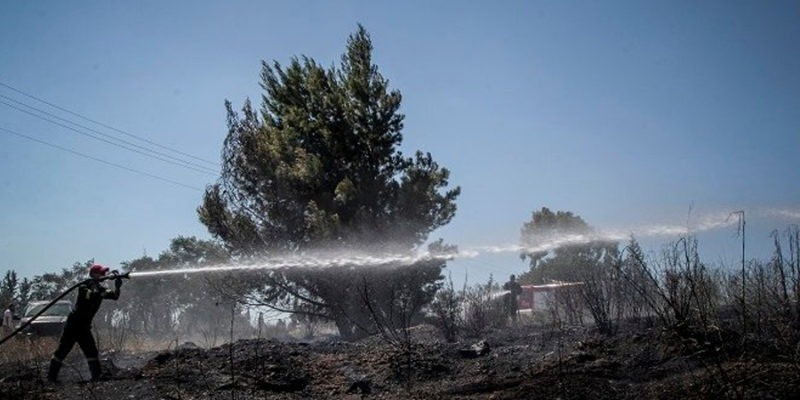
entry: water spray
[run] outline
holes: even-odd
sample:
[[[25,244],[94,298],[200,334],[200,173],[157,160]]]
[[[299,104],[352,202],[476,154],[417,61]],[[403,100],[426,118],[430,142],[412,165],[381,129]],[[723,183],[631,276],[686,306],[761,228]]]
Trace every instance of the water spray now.
[[[719,215],[711,215],[701,219],[691,228],[678,225],[653,225],[635,228],[581,233],[567,233],[545,236],[534,242],[522,245],[479,246],[443,253],[397,254],[372,255],[366,254],[318,254],[314,256],[293,256],[286,258],[275,257],[247,263],[171,269],[165,270],[137,271],[128,272],[129,276],[137,278],[177,274],[186,274],[218,272],[300,269],[322,269],[336,267],[348,267],[352,268],[409,265],[424,261],[463,259],[475,258],[487,254],[510,253],[530,253],[551,251],[565,246],[584,245],[596,242],[610,242],[627,240],[635,232],[641,237],[675,236],[712,230],[732,225],[736,222]]]
[[[425,253],[414,255],[403,254],[375,255],[344,255],[294,256],[287,258],[273,258],[251,263],[162,270],[118,272],[114,271],[99,280],[140,278],[165,275],[216,272],[300,269],[321,269],[335,267],[346,267],[350,268],[411,265],[424,261],[445,261],[460,258],[475,258],[481,255],[496,253],[530,253],[551,251],[565,246],[584,245],[596,242],[614,242],[629,239],[635,232],[641,237],[675,236],[712,230],[736,224],[736,220],[717,215],[710,215],[700,219],[692,227],[676,225],[653,225],[624,230],[614,230],[583,233],[568,233],[546,236],[535,242],[522,245],[484,246],[469,248],[463,250],[441,253]],[[0,345],[18,333],[56,302],[89,279],[76,284],[60,295],[24,324],[8,336],[0,340]],[[800,218],[800,210],[766,210],[759,214],[795,219]]]
[[[377,267],[387,265],[411,265],[423,261],[439,260],[444,261],[453,259],[458,253],[443,253],[445,254],[397,255],[399,254],[381,255],[319,256],[315,257],[309,256],[305,257],[295,256],[287,258],[271,258],[256,262],[242,264],[220,265],[195,268],[182,268],[165,270],[133,271],[126,273],[130,277],[144,277],[164,275],[210,272],[219,272],[269,270],[276,270],[300,268],[309,269],[319,269],[335,267],[349,267],[353,268],[368,267]]]

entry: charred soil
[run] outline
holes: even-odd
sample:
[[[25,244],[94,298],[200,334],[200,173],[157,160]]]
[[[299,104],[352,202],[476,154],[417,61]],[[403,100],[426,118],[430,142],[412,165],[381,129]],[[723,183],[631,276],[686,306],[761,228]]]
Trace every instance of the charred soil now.
[[[374,337],[353,343],[330,340],[313,342],[285,342],[261,339],[243,340],[210,349],[187,345],[159,352],[104,354],[104,381],[84,382],[83,357],[76,349],[67,360],[73,367],[62,370],[62,384],[51,384],[44,381],[47,360],[6,362],[0,365],[0,399],[248,399],[365,398],[388,399],[516,399],[520,398],[603,399],[770,398],[788,399],[800,392],[800,365],[796,354],[781,354],[771,343],[746,343],[719,330],[682,334],[656,328],[623,329],[614,336],[600,335],[591,329],[580,327],[555,329],[538,326],[519,326],[490,332],[483,337],[450,344],[442,341],[431,326],[413,328],[413,345],[405,347]]]

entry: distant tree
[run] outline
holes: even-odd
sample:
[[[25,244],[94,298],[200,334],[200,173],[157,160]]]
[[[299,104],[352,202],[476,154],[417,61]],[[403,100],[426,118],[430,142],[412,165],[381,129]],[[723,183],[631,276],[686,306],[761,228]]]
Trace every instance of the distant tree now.
[[[172,274],[159,276],[143,277],[123,287],[123,295],[120,300],[111,304],[94,321],[101,321],[107,325],[123,325],[134,332],[149,337],[161,338],[182,335],[200,334],[211,331],[223,333],[225,326],[224,321],[229,320],[230,314],[229,309],[219,308],[220,298],[216,295],[208,281],[208,275],[196,274]],[[217,242],[179,236],[171,240],[169,249],[161,253],[157,259],[146,256],[123,263],[123,271],[142,272],[181,268],[193,268],[226,263],[229,259],[228,252]]]
[[[224,296],[216,290],[216,281],[231,278],[222,273],[167,275],[165,279],[179,282],[178,287],[172,294],[177,306],[174,312],[177,333],[187,336],[200,335],[205,345],[213,346],[224,337],[230,326],[231,308],[234,304],[233,300]],[[170,268],[186,268],[211,266],[224,264],[230,262],[230,256],[227,250],[217,241],[200,240],[196,238],[179,237],[172,240],[169,250],[159,255],[158,264]],[[251,326],[250,318],[246,316],[249,310],[238,307],[233,314],[238,330]]]
[[[239,116],[227,102],[229,132],[224,142],[222,175],[218,183],[207,188],[202,205],[198,209],[200,219],[214,236],[222,240],[234,255],[241,258],[268,255],[300,254],[322,248],[409,252],[418,248],[433,230],[449,222],[455,213],[459,188],[447,190],[449,171],[439,166],[430,155],[417,151],[414,157],[405,157],[400,151],[404,115],[399,113],[401,94],[391,89],[372,61],[372,42],[365,29],[359,25],[357,32],[350,36],[339,67],[326,69],[309,57],[295,58],[285,68],[275,61],[272,65],[262,63],[263,106],[258,114],[247,100]],[[364,283],[360,272],[345,266],[311,274],[281,270],[266,271],[254,289],[263,304],[291,312],[299,312],[334,320],[344,336],[353,336],[366,317],[354,284]],[[429,293],[441,277],[442,261],[433,261],[408,270],[414,272],[416,289]],[[393,287],[393,275],[385,268],[367,273],[373,284]]]
[[[523,283],[540,284],[555,280],[566,281],[579,279],[582,269],[610,262],[618,256],[618,242],[593,238],[595,232],[581,217],[569,212],[561,211],[553,212],[545,206],[541,210],[533,212],[531,221],[524,223],[521,233],[521,242],[524,249],[520,258],[529,261],[530,270],[520,276],[519,280]]]
[[[30,294],[32,283],[26,276],[19,283],[17,289],[17,300],[18,298],[20,312],[22,312],[30,300],[31,295]]]
[[[17,299],[18,289],[18,281],[16,272],[13,270],[9,270],[3,277],[2,281],[0,281],[0,307],[4,308],[9,304]]]
[[[175,277],[165,276],[156,276],[139,279],[134,278],[129,284],[122,285],[120,299],[115,302],[104,302],[101,311],[94,320],[95,324],[105,327],[109,327],[116,324],[125,328],[136,334],[148,337],[154,337],[173,336],[175,331],[175,312],[180,306],[176,298],[177,292],[183,288]],[[147,256],[143,256],[136,259],[122,262],[122,270],[129,272],[142,272],[170,268],[158,263],[157,259]]]
[[[36,276],[30,281],[29,299],[32,301],[51,300],[59,295],[80,281],[88,278],[88,269],[95,261],[91,259],[84,262],[76,262],[69,268],[63,268],[60,273],[47,273]]]

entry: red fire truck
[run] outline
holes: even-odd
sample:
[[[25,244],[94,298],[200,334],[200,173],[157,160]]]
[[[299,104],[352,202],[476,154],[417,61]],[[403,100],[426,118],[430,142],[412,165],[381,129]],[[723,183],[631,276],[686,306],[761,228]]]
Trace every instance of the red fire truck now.
[[[518,307],[519,311],[524,312],[540,311],[545,310],[547,304],[546,299],[553,296],[553,294],[557,292],[573,290],[583,285],[583,282],[553,282],[555,283],[536,285],[521,285],[522,291],[518,298]]]

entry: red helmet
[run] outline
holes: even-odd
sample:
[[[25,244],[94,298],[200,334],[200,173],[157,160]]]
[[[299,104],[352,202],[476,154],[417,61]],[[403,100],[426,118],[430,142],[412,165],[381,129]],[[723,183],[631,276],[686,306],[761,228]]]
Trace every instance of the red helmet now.
[[[89,272],[90,275],[97,274],[101,276],[104,276],[109,269],[109,268],[99,264],[95,264],[90,267]]]

